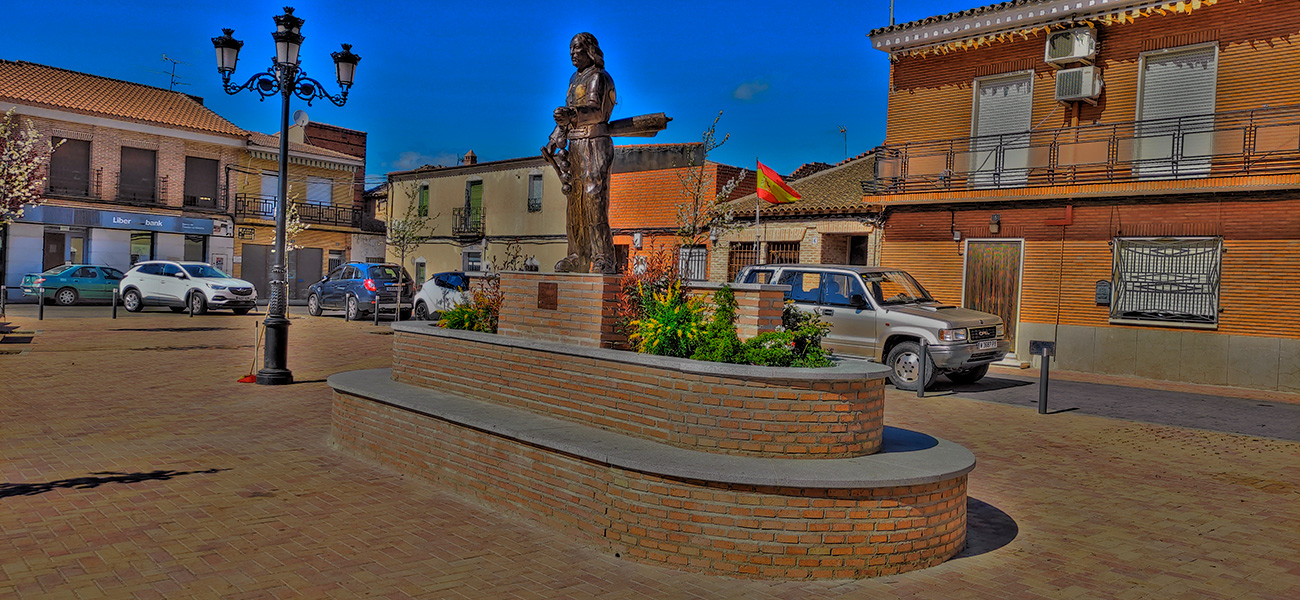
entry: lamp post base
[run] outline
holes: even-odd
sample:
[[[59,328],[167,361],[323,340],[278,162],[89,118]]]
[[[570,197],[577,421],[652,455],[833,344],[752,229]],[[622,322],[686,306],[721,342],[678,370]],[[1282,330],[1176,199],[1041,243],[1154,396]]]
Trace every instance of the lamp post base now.
[[[260,385],[287,385],[293,383],[293,377],[292,372],[287,369],[261,369],[256,375],[256,383]]]
[[[256,374],[256,383],[260,385],[285,385],[293,383],[292,373],[287,367],[287,352],[289,320],[283,316],[277,315],[271,315],[265,320],[266,342],[263,368]],[[267,310],[274,310],[271,306]]]

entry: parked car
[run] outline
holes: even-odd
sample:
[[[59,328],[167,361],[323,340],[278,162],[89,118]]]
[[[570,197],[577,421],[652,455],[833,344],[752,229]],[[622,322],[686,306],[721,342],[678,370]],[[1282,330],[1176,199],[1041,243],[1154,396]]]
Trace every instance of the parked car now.
[[[344,310],[348,319],[357,320],[373,313],[378,298],[377,307],[380,313],[400,311],[400,318],[409,320],[414,300],[413,280],[404,268],[392,263],[349,262],[334,269],[309,288],[308,311],[311,316],[320,316],[324,310]],[[401,301],[398,306],[399,289]]]
[[[441,313],[467,301],[468,279],[464,272],[455,271],[434,274],[421,288],[416,294],[414,306],[414,315],[416,319],[425,320],[437,320],[441,318]]]
[[[51,299],[57,304],[67,306],[83,301],[110,301],[114,290],[124,275],[121,271],[111,267],[80,264],[70,264],[54,267],[42,273],[26,274],[21,284],[24,295],[35,297],[43,294],[45,299]]]
[[[146,261],[137,264],[127,271],[119,286],[124,308],[130,312],[138,312],[147,306],[166,306],[179,313],[188,309],[197,314],[202,314],[211,309],[230,309],[237,315],[247,314],[256,304],[257,294],[254,285],[244,280],[233,278],[207,263],[188,261]]]
[[[769,283],[791,286],[785,297],[800,309],[817,314],[832,327],[822,344],[837,355],[860,357],[880,362],[891,368],[890,381],[900,389],[914,390],[922,380],[927,387],[940,373],[956,383],[972,383],[986,376],[990,364],[1002,359],[1011,349],[1002,319],[996,315],[937,302],[910,274],[900,270],[880,267],[796,264],[750,265],[740,271],[736,279],[737,283]],[[922,374],[920,361],[922,342],[928,344],[928,368]]]

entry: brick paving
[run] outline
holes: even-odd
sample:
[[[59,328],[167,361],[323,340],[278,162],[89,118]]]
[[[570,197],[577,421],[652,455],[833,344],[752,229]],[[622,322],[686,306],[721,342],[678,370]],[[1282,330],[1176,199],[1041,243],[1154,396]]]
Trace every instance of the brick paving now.
[[[119,318],[31,318],[11,310],[11,327],[36,333],[27,344],[2,344],[0,356],[0,598],[859,598],[872,597],[1071,598],[1300,598],[1300,443],[1104,417],[1075,411],[1039,416],[1031,405],[973,401],[959,393],[923,399],[889,390],[885,423],[941,436],[969,447],[981,461],[970,477],[970,543],[963,555],[938,567],[874,580],[827,582],[762,582],[685,573],[610,556],[525,520],[330,449],[330,393],[322,380],[336,371],[388,366],[392,339],[385,328],[333,318],[295,318],[290,329],[290,365],[301,384],[276,388],[234,383],[250,367],[257,318],[151,312]]]

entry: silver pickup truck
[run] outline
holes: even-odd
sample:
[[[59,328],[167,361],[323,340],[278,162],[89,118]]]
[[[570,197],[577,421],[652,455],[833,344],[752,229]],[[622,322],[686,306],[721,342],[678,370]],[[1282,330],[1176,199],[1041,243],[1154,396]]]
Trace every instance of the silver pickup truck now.
[[[880,267],[804,264],[772,264],[744,267],[735,282],[785,285],[790,287],[785,296],[802,310],[817,313],[831,328],[822,345],[836,355],[864,358],[885,364],[891,368],[890,380],[899,389],[914,390],[923,378],[927,388],[941,372],[953,382],[970,384],[986,376],[990,363],[1001,360],[1010,350],[1011,344],[1006,338],[1002,319],[997,315],[943,304],[937,301],[913,278],[902,270]],[[920,361],[922,341],[929,345],[929,368],[922,374]]]

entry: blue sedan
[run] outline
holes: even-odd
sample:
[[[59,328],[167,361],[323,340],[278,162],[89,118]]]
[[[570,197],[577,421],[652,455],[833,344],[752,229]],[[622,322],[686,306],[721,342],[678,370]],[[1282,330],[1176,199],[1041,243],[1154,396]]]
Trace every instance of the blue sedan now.
[[[52,298],[59,305],[71,305],[81,301],[109,301],[123,276],[121,271],[112,267],[78,264],[57,266],[42,273],[30,273],[25,275],[21,284],[24,295],[34,297],[41,295],[48,299]]]

